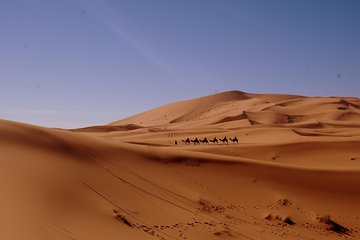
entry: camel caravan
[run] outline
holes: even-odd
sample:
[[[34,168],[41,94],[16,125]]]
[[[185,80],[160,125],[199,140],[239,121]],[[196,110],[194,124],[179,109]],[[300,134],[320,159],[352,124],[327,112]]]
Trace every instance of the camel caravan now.
[[[226,136],[225,137],[221,139],[222,138],[217,139],[215,136],[213,139],[209,139],[209,141],[206,137],[203,139],[198,139],[197,137],[194,139],[187,138],[184,140],[181,141],[184,142],[185,145],[189,145],[192,143],[195,145],[200,145],[200,143],[208,144],[212,143],[213,144],[219,144],[219,142],[222,142],[222,144],[229,144],[229,140],[234,143],[238,144],[238,140],[236,136],[233,138],[229,137],[229,139]],[[177,141],[175,141],[175,145],[177,145]]]

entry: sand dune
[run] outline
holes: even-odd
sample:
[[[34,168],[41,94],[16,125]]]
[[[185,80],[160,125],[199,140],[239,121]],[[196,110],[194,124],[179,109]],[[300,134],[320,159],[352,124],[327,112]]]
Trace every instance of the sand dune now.
[[[180,239],[295,239],[360,239],[360,99],[348,97],[311,97],[275,94],[253,94],[231,91],[162,106],[104,126],[97,126],[70,130],[52,129],[4,120],[0,120],[0,192],[0,239]],[[238,143],[187,145],[181,141],[187,138],[223,138],[238,137]]]

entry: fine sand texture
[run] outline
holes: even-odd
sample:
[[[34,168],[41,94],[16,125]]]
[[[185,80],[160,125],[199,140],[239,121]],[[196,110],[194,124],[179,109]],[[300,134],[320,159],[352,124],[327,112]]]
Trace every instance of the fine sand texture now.
[[[220,239],[263,240],[303,240],[360,239],[360,99],[352,97],[311,97],[277,94],[251,94],[238,91],[231,91],[166,105],[102,126],[94,126],[78,129],[53,129],[4,120],[0,120],[0,240],[134,240],[213,240]],[[198,144],[196,140],[218,139],[218,143],[205,141]],[[226,135],[228,142],[221,142]]]

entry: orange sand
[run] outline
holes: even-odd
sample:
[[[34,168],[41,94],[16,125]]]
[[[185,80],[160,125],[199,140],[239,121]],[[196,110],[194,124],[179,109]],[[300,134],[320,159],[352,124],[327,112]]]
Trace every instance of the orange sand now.
[[[279,239],[305,240],[338,239],[360,239],[360,100],[352,97],[307,97],[290,95],[254,94],[232,91],[166,105],[107,125],[70,130],[52,129],[4,120],[0,120],[0,239],[21,240],[105,239],[109,240],[128,239],[196,239],[254,239],[258,240]],[[237,136],[239,143],[186,145],[181,141],[187,138],[224,138]]]

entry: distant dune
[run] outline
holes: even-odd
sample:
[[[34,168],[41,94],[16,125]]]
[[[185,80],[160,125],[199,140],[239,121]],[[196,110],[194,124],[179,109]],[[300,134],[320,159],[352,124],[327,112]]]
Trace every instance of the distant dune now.
[[[93,240],[102,239],[156,239],[160,240],[242,239],[258,240],[279,239],[301,240],[360,239],[360,99],[352,97],[311,97],[277,94],[251,94],[238,91],[231,91],[165,105],[106,125],[68,130],[52,129],[0,119],[0,179],[0,239],[18,240],[79,239]],[[219,143],[184,143],[187,138],[191,140],[217,139]],[[221,142],[226,135],[228,143]]]
[[[260,124],[289,126],[297,124],[319,123],[337,125],[341,126],[346,125],[360,126],[360,100],[356,98],[346,97],[307,97],[292,95],[270,94],[250,94],[237,91],[232,91],[212,95],[195,99],[170,104],[109,124],[111,125],[136,124],[144,127],[169,125],[169,127],[186,124],[189,127],[202,125],[207,126],[219,123],[225,123],[234,124],[233,121],[237,121],[246,122],[250,125]],[[225,128],[228,124],[222,124]]]

